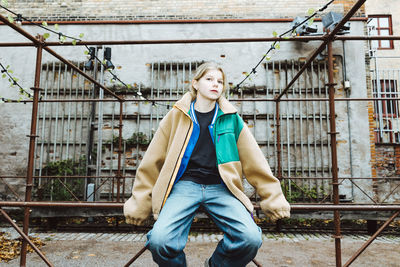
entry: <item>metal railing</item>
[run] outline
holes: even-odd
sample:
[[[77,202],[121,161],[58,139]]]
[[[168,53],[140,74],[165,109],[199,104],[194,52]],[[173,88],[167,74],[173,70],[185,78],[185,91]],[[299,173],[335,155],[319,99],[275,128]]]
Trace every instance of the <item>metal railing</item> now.
[[[123,195],[121,195],[121,180],[125,181],[125,177],[122,173],[122,154],[123,150],[122,135],[122,116],[124,112],[124,104],[127,100],[117,95],[65,59],[49,48],[49,43],[45,43],[41,37],[35,38],[23,30],[12,24],[4,17],[0,15],[0,20],[30,40],[37,48],[37,56],[35,81],[33,89],[34,95],[32,103],[32,119],[29,150],[29,157],[26,180],[26,192],[24,202],[16,202],[4,201],[0,202],[0,207],[7,207],[11,206],[24,208],[24,222],[22,231],[13,223],[11,218],[0,208],[2,214],[19,232],[23,238],[20,265],[25,267],[27,243],[34,246],[27,236],[29,226],[30,208],[39,207],[89,207],[98,208],[102,207],[117,208],[122,208]],[[117,192],[116,203],[94,202],[74,202],[70,203],[64,202],[32,202],[32,191],[34,175],[34,159],[37,143],[37,119],[39,114],[38,109],[39,103],[49,103],[53,101],[43,100],[39,101],[40,82],[42,66],[41,62],[43,49],[47,51],[92,83],[98,88],[102,89],[114,98],[101,100],[95,98],[91,99],[76,100],[72,99],[56,100],[54,102],[72,103],[77,102],[100,102],[119,101],[118,146],[118,166],[112,178],[117,181]],[[282,112],[289,107],[282,109],[281,105],[290,101],[299,102],[319,102],[323,105],[328,103],[329,128],[330,152],[331,164],[330,168],[333,205],[306,205],[296,204],[292,205],[292,210],[330,210],[334,212],[335,232],[336,266],[342,266],[341,250],[340,210],[368,210],[372,211],[383,210],[396,211],[369,241],[351,258],[343,266],[349,266],[387,225],[399,215],[400,209],[399,205],[366,205],[362,206],[352,205],[339,205],[339,183],[338,171],[336,139],[337,133],[335,129],[336,122],[335,115],[335,101],[376,101],[376,99],[335,99],[334,91],[332,43],[336,37],[337,32],[361,6],[366,0],[359,0],[339,24],[329,33],[322,38],[322,43],[302,66],[274,99],[246,99],[246,101],[273,101],[275,105],[276,149],[277,154],[276,169],[277,176],[282,179],[285,174],[282,161],[284,151],[281,140],[283,125]],[[329,89],[329,94],[323,97],[308,99],[303,98],[295,99],[282,99],[288,92],[305,70],[311,66],[314,59],[327,45],[328,49],[327,76],[324,87]],[[53,266],[37,248],[35,250],[49,266]],[[64,118],[64,125],[71,122],[71,117]],[[365,40],[365,37],[355,38],[349,38],[345,40]],[[169,41],[165,40],[164,43],[177,43],[177,40]],[[215,42],[215,40],[201,40],[198,42]],[[171,99],[155,99],[159,101],[174,101]],[[180,42],[196,42],[192,40],[183,40]],[[390,37],[399,41],[400,37]],[[143,102],[137,99],[131,101]],[[221,39],[217,42],[228,41]],[[236,41],[249,41],[240,39]],[[95,177],[101,179],[101,175]],[[43,179],[44,175],[38,177]],[[320,179],[327,179],[326,176]]]

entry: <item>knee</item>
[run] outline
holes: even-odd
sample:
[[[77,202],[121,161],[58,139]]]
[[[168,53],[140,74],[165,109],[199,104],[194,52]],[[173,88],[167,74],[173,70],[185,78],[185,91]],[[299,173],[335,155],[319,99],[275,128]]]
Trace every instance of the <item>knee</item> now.
[[[249,229],[241,234],[241,239],[243,243],[244,247],[245,247],[251,250],[257,250],[261,247],[262,241],[262,234],[258,227],[254,228],[256,229]]]
[[[151,252],[154,252],[161,255],[169,257],[173,257],[177,255],[179,252],[183,250],[183,247],[179,244],[178,240],[171,238],[171,236],[161,231],[152,231],[148,236],[148,247]]]
[[[152,232],[148,234],[148,247],[150,251],[158,251],[165,250],[166,248],[166,244],[168,240],[168,237],[164,234],[161,232],[152,230]]]

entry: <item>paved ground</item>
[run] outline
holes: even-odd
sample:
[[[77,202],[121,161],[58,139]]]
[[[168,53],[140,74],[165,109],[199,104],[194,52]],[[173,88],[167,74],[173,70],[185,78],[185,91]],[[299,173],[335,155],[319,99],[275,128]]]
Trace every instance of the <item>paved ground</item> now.
[[[123,266],[144,246],[145,235],[141,233],[128,234],[124,233],[101,233],[97,234],[91,233],[31,233],[31,236],[39,237],[47,244],[41,249],[55,266]],[[263,235],[263,244],[256,258],[264,266],[277,266],[281,267],[296,266],[335,266],[334,240],[328,235],[304,234],[267,234]],[[372,243],[351,266],[386,267],[400,267],[400,237],[382,236]],[[211,254],[222,235],[216,234],[191,234],[185,250],[187,256],[188,266],[203,266],[204,259]],[[370,236],[364,235],[347,235],[342,238],[342,262],[345,263],[361,246]],[[156,266],[151,259],[151,254],[147,251],[131,266]],[[34,253],[29,253],[27,260],[27,266],[46,266],[42,260]],[[11,238],[19,236],[12,228],[0,228],[0,231],[8,232]],[[19,266],[19,259],[5,263],[0,263],[0,266]],[[253,263],[247,266],[255,266]]]

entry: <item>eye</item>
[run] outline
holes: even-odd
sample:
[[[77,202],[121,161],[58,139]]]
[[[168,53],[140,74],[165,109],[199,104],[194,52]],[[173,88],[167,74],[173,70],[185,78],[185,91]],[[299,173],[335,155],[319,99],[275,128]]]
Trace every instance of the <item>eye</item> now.
[[[218,83],[223,84],[223,81],[219,80]]]

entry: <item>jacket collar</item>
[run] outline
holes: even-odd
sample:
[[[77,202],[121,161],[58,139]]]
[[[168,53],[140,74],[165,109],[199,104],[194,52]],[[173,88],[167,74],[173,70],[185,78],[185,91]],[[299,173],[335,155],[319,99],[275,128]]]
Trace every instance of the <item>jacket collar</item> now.
[[[174,106],[175,106],[183,111],[187,113],[190,109],[190,107],[191,103],[195,100],[195,96],[190,92],[186,92],[180,100],[176,102]],[[221,109],[224,114],[235,113],[237,112],[237,110],[224,96],[220,96],[220,97],[217,101],[218,104],[220,109]]]

